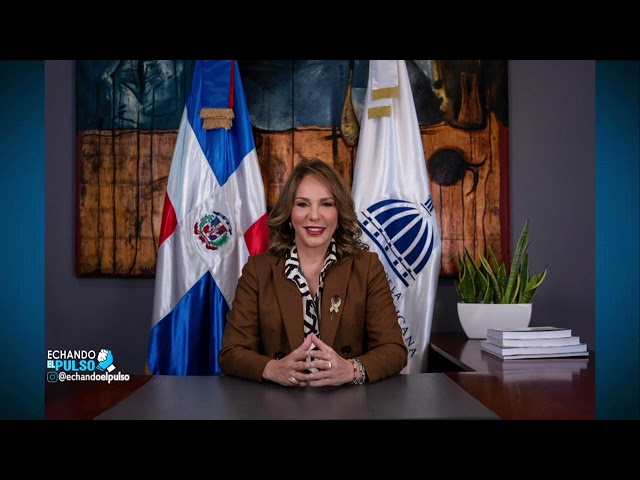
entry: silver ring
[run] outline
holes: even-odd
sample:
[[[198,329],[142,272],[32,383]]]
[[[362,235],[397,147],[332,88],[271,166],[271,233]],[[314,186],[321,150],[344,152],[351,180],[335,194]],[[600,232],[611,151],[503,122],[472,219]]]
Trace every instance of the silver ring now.
[[[298,384],[299,383],[297,379],[294,377],[295,373],[295,371],[293,375],[289,377],[290,382],[294,384]]]
[[[328,368],[329,369],[333,368],[332,367],[332,364],[330,360],[328,360],[329,365]]]

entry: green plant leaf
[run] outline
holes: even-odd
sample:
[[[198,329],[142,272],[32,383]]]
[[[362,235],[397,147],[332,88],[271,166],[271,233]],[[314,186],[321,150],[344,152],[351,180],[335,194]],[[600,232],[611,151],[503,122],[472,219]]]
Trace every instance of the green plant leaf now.
[[[467,303],[475,303],[476,299],[476,293],[474,285],[472,281],[465,281],[463,278],[463,282],[458,282],[457,288],[460,295],[463,300]]]
[[[543,271],[532,276],[528,283],[532,284],[536,289],[543,282],[546,277],[547,271],[547,267],[545,267]]]
[[[482,269],[474,262],[472,262],[472,267],[475,273],[475,277],[476,291],[480,294],[480,298],[478,299],[478,303],[491,303],[492,297],[492,289],[491,284],[487,276],[484,274]],[[470,254],[468,258],[471,258]]]
[[[487,304],[491,303],[493,295],[492,286],[491,284],[488,280],[485,282],[486,286],[484,290],[484,294],[483,296],[482,303]]]
[[[502,295],[496,278],[487,259],[479,252],[480,259],[485,272],[488,278],[492,285],[493,289],[493,295],[495,303],[502,303]]]
[[[469,251],[465,249],[468,269],[473,273],[473,277],[475,289],[476,294],[482,295],[486,288],[487,280],[478,267],[473,257]],[[476,302],[482,302],[482,296],[479,300],[476,295]]]
[[[517,278],[516,279],[516,283],[514,293],[512,298],[507,297],[505,293],[503,304],[504,303],[516,303],[517,301],[518,294],[520,291],[521,279],[518,271],[514,272],[514,273]]]
[[[526,219],[517,244],[510,270],[509,279],[506,290],[505,295],[506,298],[513,298],[514,294],[514,288],[516,288],[516,282],[518,277],[517,273],[519,269],[521,260],[524,256],[528,247],[529,224],[528,219]]]
[[[465,303],[474,303],[476,302],[479,290],[477,289],[476,282],[474,278],[476,268],[472,261],[469,260],[470,256],[465,248],[465,253],[463,257],[458,259],[458,263],[460,268],[459,272],[458,281],[454,282],[459,295]]]
[[[538,288],[544,280],[546,276],[547,272],[546,266],[542,273],[537,273],[532,276],[524,287],[521,296],[522,299],[520,303],[531,303],[536,292]]]
[[[498,272],[500,265],[498,262],[497,258],[490,244],[487,244],[487,249],[489,253],[490,258],[492,262],[493,267],[492,267],[494,272]]]
[[[504,296],[507,282],[506,277],[506,268],[504,262],[498,263],[497,257],[492,249],[491,245],[487,245],[487,249],[491,260],[492,268],[494,274],[498,285],[499,294],[494,294],[494,299],[497,303],[499,297],[504,303]]]
[[[500,294],[503,299],[506,293],[507,278],[506,273],[506,268],[504,264],[505,263],[502,263],[499,268],[497,272],[496,277],[498,284],[500,288]]]
[[[519,282],[520,288],[516,289],[517,297],[516,302],[519,303],[529,303],[524,301],[523,302],[523,297],[524,287],[528,283],[529,279],[528,262],[528,254],[525,254],[522,260],[519,272]]]

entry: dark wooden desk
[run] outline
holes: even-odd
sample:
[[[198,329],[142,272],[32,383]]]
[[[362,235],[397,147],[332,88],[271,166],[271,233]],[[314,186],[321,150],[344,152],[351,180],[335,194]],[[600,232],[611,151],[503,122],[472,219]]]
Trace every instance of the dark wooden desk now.
[[[504,362],[480,350],[479,340],[469,340],[461,333],[431,333],[429,365],[438,367],[433,370],[443,372],[460,387],[503,419],[595,419],[595,353],[591,351],[588,359],[568,359],[538,360],[537,368],[528,368],[523,371],[505,369]],[[131,375],[129,382],[113,382],[106,387],[104,382],[73,382],[45,384],[45,419],[50,420],[91,420],[129,396],[153,377],[146,375]],[[558,360],[566,360],[567,369],[559,368]]]
[[[498,416],[458,386],[443,373],[424,373],[419,374],[395,375],[377,382],[356,387],[344,385],[332,387],[312,388],[289,388],[274,384],[264,384],[229,376],[156,376],[125,399],[96,418],[98,420],[421,420],[438,419],[497,420]]]
[[[102,381],[88,382],[80,382],[46,383],[45,388],[45,420],[91,420],[100,414],[118,403],[154,377],[149,375],[130,375],[129,381],[107,383]]]
[[[360,387],[328,387],[320,389],[292,389],[274,385],[264,385],[233,377],[216,376],[206,377],[157,376],[131,375],[128,382],[69,382],[46,385],[46,420],[114,420],[131,419],[172,420],[217,419],[262,419],[368,420],[372,419],[401,420],[428,419],[498,419],[498,415],[460,388],[443,373],[399,375]]]
[[[430,341],[429,363],[431,371],[442,371],[462,388],[494,412],[504,419],[533,420],[541,419],[586,420],[595,419],[595,352],[591,352],[588,358],[573,358],[514,360],[505,362],[480,350],[480,340],[469,340],[463,333],[443,333],[433,332]]]

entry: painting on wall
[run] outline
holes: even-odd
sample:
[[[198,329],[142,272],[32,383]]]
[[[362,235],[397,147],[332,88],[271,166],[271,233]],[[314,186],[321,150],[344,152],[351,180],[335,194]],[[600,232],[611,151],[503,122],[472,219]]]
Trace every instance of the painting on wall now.
[[[76,62],[76,115],[77,175],[76,276],[154,277],[155,273],[157,243],[169,169],[194,65],[193,60],[82,60]],[[490,245],[499,260],[509,261],[507,60],[406,60],[412,87],[430,181],[430,190],[442,238],[441,276],[458,275],[457,258],[465,248],[485,252]],[[351,186],[368,73],[368,60],[239,60],[265,191],[268,211],[274,204],[289,172],[303,157],[318,157],[335,166]]]

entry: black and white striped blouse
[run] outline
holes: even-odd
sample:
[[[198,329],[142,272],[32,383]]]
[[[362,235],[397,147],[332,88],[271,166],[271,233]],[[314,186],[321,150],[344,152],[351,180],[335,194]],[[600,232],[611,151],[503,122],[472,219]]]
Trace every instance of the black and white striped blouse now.
[[[320,308],[325,275],[329,267],[337,262],[335,241],[332,238],[323,267],[320,273],[319,283],[319,287],[314,297],[312,297],[308,284],[300,265],[297,249],[295,244],[289,249],[286,255],[285,266],[285,273],[289,279],[297,285],[302,297],[302,304],[304,324],[304,338],[310,333],[315,333],[316,336],[320,337],[319,327],[320,315]]]

